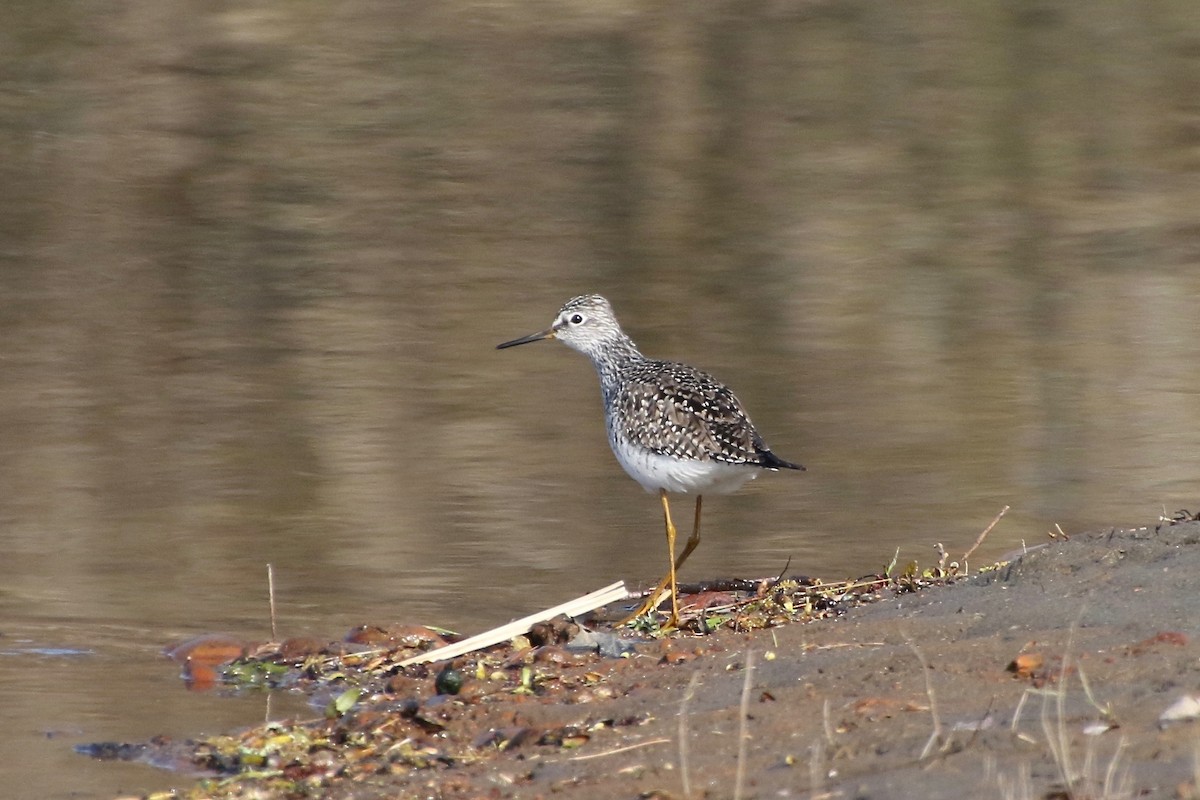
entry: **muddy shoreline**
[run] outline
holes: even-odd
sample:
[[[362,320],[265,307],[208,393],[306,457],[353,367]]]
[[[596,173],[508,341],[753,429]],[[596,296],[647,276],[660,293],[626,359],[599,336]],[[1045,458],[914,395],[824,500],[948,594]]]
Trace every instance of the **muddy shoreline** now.
[[[228,775],[204,778],[173,797],[673,797],[960,797],[1032,798],[1200,797],[1200,724],[1185,711],[1178,722],[1162,720],[1180,700],[1200,695],[1200,591],[1200,522],[1187,521],[1110,529],[1055,540],[992,571],[889,593],[818,621],[737,632],[723,628],[707,635],[672,634],[620,659],[581,655],[553,643],[517,661],[505,651],[482,662],[459,663],[461,684],[450,695],[441,668],[385,672],[381,691],[348,698],[331,683],[326,719],[307,722],[301,757],[284,745],[297,731],[283,724],[239,733],[223,742],[152,743],[140,752],[186,760],[227,747]],[[264,747],[261,762],[236,760],[256,747]]]

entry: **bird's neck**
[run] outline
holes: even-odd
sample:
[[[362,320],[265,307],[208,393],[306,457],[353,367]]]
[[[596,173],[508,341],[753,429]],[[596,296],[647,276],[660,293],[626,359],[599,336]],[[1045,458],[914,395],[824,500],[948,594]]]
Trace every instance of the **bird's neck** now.
[[[618,383],[621,370],[631,363],[645,360],[633,341],[623,334],[620,338],[607,342],[604,347],[588,353],[599,376],[602,387],[606,392]]]

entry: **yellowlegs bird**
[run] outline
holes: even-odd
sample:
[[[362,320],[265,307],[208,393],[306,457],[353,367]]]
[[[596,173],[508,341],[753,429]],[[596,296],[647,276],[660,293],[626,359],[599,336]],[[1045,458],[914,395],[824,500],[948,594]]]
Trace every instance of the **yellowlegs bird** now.
[[[677,627],[679,611],[676,574],[699,543],[702,493],[729,494],[764,470],[804,470],[803,466],[782,460],[769,449],[730,389],[708,374],[685,364],[646,358],[619,326],[609,302],[598,294],[572,298],[562,307],[550,329],[499,344],[498,349],[554,338],[589,357],[599,375],[610,445],[623,469],[649,492],[658,492],[664,513],[670,570],[649,597],[624,623],[646,614],[656,606],[663,591],[670,588],[671,612],[665,627]],[[667,493],[696,494],[694,529],[678,559],[674,556],[676,532],[671,516]]]

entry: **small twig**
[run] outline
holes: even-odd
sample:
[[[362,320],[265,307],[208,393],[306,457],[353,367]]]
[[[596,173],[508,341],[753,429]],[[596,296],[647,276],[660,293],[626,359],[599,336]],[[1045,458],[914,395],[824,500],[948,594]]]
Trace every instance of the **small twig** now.
[[[754,667],[754,651],[747,651],[744,679],[739,712],[739,736],[733,800],[741,800],[745,774],[745,765],[747,754],[749,707],[752,678]]]
[[[989,525],[981,532],[971,547],[966,552],[961,559],[965,565],[969,558],[982,543],[986,537],[1011,507],[1006,504],[993,519]]]
[[[699,681],[699,671],[693,671],[680,704],[678,729],[679,745],[679,758],[684,800],[688,800],[692,797],[689,773],[689,760],[688,707],[693,697]]]
[[[781,582],[789,569],[792,557],[789,555],[782,570],[770,585],[775,586]]]
[[[641,748],[670,742],[670,738],[658,738],[617,748],[615,749],[602,752],[586,754],[572,757],[568,761],[580,761],[609,756]]]
[[[271,642],[278,642],[276,616],[275,591],[273,573],[273,565],[268,562],[267,569],[270,619],[271,635]]]

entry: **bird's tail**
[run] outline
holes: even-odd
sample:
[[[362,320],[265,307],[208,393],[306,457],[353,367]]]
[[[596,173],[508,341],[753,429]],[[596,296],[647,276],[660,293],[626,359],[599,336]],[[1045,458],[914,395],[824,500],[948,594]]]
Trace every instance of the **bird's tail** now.
[[[760,453],[760,465],[765,468],[776,470],[783,468],[801,471],[805,471],[806,468],[802,465],[789,462],[781,459],[772,452],[768,450],[762,450]]]

